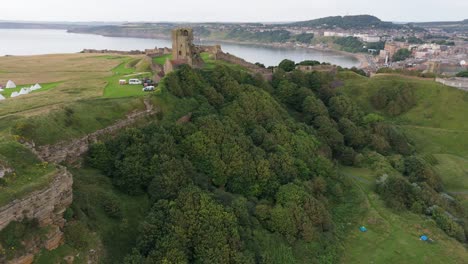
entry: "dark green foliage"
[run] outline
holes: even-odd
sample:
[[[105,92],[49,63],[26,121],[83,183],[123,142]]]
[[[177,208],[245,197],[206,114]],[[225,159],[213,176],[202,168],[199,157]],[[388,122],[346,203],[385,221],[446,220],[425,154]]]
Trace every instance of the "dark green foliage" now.
[[[407,38],[407,42],[411,44],[423,44],[424,42],[424,41],[416,37],[412,36],[411,36]]]
[[[329,107],[331,116],[337,120],[344,117],[357,123],[360,123],[362,118],[362,112],[353,100],[344,95],[341,95],[331,98],[329,102]]]
[[[402,177],[398,176],[389,176],[386,180],[381,183],[377,185],[377,191],[389,207],[399,210],[408,209],[412,207],[414,202],[417,200],[417,195],[415,187],[406,179]]]
[[[40,229],[37,220],[25,220],[22,222],[12,222],[6,226],[3,230],[0,231],[0,262],[5,256],[7,260],[10,259],[21,256],[27,249],[22,242],[31,239],[35,238],[39,240],[44,239],[39,236],[41,230]]]
[[[365,44],[355,37],[344,37],[342,38],[338,38],[334,40],[334,43],[340,45],[342,50],[349,52],[361,52],[366,50],[364,48]]]
[[[100,198],[101,204],[103,209],[107,216],[118,219],[122,217],[122,213],[119,201],[116,197],[110,196],[111,195],[102,194]]]
[[[464,231],[462,226],[461,226],[453,220],[449,214],[441,208],[439,207],[435,207],[432,213],[432,216],[436,222],[439,227],[443,230],[449,235],[455,238],[461,242],[465,242],[466,240],[465,231]]]
[[[100,170],[107,172],[111,171],[109,165],[112,161],[112,157],[107,149],[105,144],[101,142],[99,142],[90,146],[88,153],[86,157],[86,162],[91,166]]]
[[[371,98],[372,105],[377,109],[383,111],[387,114],[391,116],[397,116],[401,114],[406,112],[416,105],[416,97],[413,90],[410,86],[404,85],[389,87],[384,87],[378,90]]]
[[[356,15],[354,16],[334,16],[328,17],[307,21],[293,23],[290,25],[295,26],[316,27],[318,26],[328,28],[335,28],[337,27],[345,29],[349,29],[353,28],[357,29],[364,28],[393,28],[398,29],[402,26],[394,24],[390,22],[383,22],[378,18],[374,16],[366,15]]]
[[[362,148],[367,144],[367,137],[363,130],[350,120],[346,118],[341,118],[339,121],[339,129],[340,131],[344,136],[346,144],[352,147],[357,149]]]
[[[406,136],[397,128],[393,126],[386,124],[382,123],[378,123],[373,126],[375,134],[383,138],[390,146],[393,151],[399,154],[405,155],[409,155],[413,152],[413,148],[409,142]]]
[[[321,73],[305,73],[295,70],[295,62],[282,61],[283,65],[276,70],[270,84],[257,77],[223,67],[204,71],[182,68],[168,76],[166,95],[174,98],[174,108],[179,107],[188,100],[194,102],[190,121],[178,124],[173,120],[164,120],[139,129],[128,129],[113,139],[90,148],[88,162],[106,174],[117,188],[132,195],[146,194],[153,205],[138,230],[138,238],[131,254],[125,259],[125,263],[274,263],[278,261],[270,249],[286,245],[291,248],[290,262],[319,263],[334,263],[339,259],[338,232],[344,232],[341,227],[347,219],[334,217],[333,208],[344,203],[352,189],[336,172],[335,163],[353,165],[363,161],[364,154],[374,159],[379,172],[404,172],[409,177],[391,176],[376,188],[390,207],[421,212],[429,205],[444,203],[434,198],[439,188],[427,168],[421,170],[418,164],[409,159],[407,164],[402,155],[409,156],[413,150],[406,138],[396,127],[383,122],[383,118],[375,114],[365,114],[352,99],[337,92],[333,85],[333,76]],[[112,197],[102,200],[104,210],[109,217],[118,217],[118,207]],[[307,259],[299,253],[304,247],[308,248]],[[87,216],[93,217],[90,209]],[[379,154],[368,149],[375,149]]]
[[[412,52],[405,48],[401,49],[399,49],[393,56],[392,60],[395,61],[403,61],[410,57]]]
[[[295,36],[296,41],[307,44],[310,44],[313,38],[314,38],[314,34],[312,33],[303,33]]]
[[[185,262],[206,263],[239,263],[252,262],[248,256],[244,255],[238,229],[237,218],[231,213],[226,212],[222,206],[214,201],[206,193],[193,186],[182,190],[179,195],[173,202],[169,203],[165,200],[157,202],[143,224],[139,241],[140,254],[144,256],[149,263]]]
[[[303,104],[302,112],[304,113],[304,118],[308,124],[312,124],[315,119],[316,118],[320,116],[328,116],[328,110],[327,108],[320,99],[316,98],[313,96],[307,96],[304,101]]]
[[[468,71],[462,71],[458,73],[457,72],[456,77],[464,77],[468,78]]]
[[[69,223],[64,227],[65,238],[68,244],[77,249],[85,249],[88,247],[90,234],[88,230],[84,225],[83,223],[75,221],[76,222]]]
[[[424,182],[428,184],[432,188],[440,191],[442,188],[442,183],[440,178],[431,167],[425,160],[419,157],[413,156],[409,156],[404,160],[405,168],[405,174],[408,175],[410,182]]]
[[[294,61],[286,59],[282,61],[281,61],[278,67],[286,72],[290,72],[294,70],[296,65]]]
[[[297,64],[298,65],[311,66],[315,66],[320,65],[322,64],[318,61],[314,60],[307,60],[303,61]]]
[[[165,261],[211,263],[253,263],[255,259],[261,259],[264,249],[253,245],[260,245],[251,234],[258,232],[275,233],[293,246],[303,243],[320,241],[326,237],[333,237],[333,220],[329,211],[329,196],[336,191],[343,196],[343,190],[333,168],[333,163],[319,154],[320,143],[313,127],[295,121],[282,105],[299,112],[304,110],[317,130],[319,138],[326,138],[327,142],[337,150],[343,148],[344,140],[334,120],[329,118],[327,109],[320,99],[316,99],[313,90],[322,83],[321,76],[293,71],[286,77],[279,69],[276,77],[279,81],[274,88],[273,95],[266,92],[269,86],[262,81],[224,68],[203,72],[183,68],[172,74],[173,82],[178,84],[191,80],[191,87],[178,90],[168,89],[174,96],[187,97],[193,92],[193,99],[198,102],[199,107],[193,110],[191,122],[182,125],[171,122],[148,126],[140,129],[128,129],[112,140],[98,144],[90,149],[88,162],[108,175],[117,188],[132,195],[147,193],[154,205],[141,229],[136,250],[126,259],[127,263],[137,263],[143,260],[150,263],[161,263]],[[102,204],[104,211],[109,217],[118,218],[120,210],[115,200],[110,197],[103,197]],[[255,215],[253,210],[260,201],[268,201],[263,214]],[[348,148],[345,153],[354,156],[354,150]],[[329,192],[329,186],[333,186],[333,192]],[[324,253],[317,249],[316,255]],[[252,84],[267,88],[260,89]],[[310,102],[304,103],[305,97]]]
[[[284,42],[288,41],[291,37],[291,32],[284,30],[276,30],[260,32],[251,32],[247,30],[240,28],[236,28],[229,31],[226,37],[230,39],[235,39],[243,41],[269,42]]]

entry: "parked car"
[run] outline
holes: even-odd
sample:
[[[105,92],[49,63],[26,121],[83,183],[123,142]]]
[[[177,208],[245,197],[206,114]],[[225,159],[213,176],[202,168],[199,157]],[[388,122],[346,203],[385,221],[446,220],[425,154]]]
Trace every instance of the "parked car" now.
[[[142,91],[146,92],[150,91],[154,91],[155,89],[155,87],[153,86],[147,86],[143,88]]]
[[[130,79],[129,82],[130,85],[141,85],[142,83],[142,81],[138,79]]]

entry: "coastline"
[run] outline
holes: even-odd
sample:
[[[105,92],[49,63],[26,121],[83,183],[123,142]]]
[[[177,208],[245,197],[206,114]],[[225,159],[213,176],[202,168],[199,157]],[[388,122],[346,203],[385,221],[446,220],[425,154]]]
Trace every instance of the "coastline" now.
[[[316,46],[311,46],[297,45],[293,43],[264,43],[252,41],[244,41],[224,39],[207,38],[205,39],[201,38],[197,40],[194,40],[202,45],[209,43],[231,44],[244,45],[250,45],[267,47],[283,49],[300,49],[313,50],[332,53],[352,57],[359,62],[359,66],[356,68],[362,69],[368,67],[368,62],[365,54],[361,53],[352,53],[340,50],[329,48],[323,48]],[[118,34],[108,33],[110,34],[102,33],[92,33],[88,32],[72,31],[68,30],[67,33],[88,34],[104,36],[109,37],[120,37],[124,38],[128,37],[135,38],[152,39],[156,38],[170,40],[170,38],[165,35],[152,35],[130,34]]]

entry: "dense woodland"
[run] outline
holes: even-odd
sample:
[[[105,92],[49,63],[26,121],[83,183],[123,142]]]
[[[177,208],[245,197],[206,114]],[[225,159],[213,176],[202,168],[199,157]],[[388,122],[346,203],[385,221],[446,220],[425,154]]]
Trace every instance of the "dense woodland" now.
[[[407,111],[416,104],[415,95],[405,86],[379,90],[372,98],[372,105],[379,111],[367,114],[350,98],[338,92],[342,82],[331,73],[304,73],[289,67],[290,62],[283,62],[269,83],[259,77],[225,67],[218,67],[212,70],[195,70],[184,66],[164,79],[165,95],[175,99],[176,108],[188,103],[195,105],[188,122],[177,122],[164,112],[147,127],[129,129],[121,133],[117,138],[93,145],[87,158],[87,163],[111,178],[113,185],[129,195],[148,195],[152,205],[145,218],[135,230],[138,234],[135,249],[124,259],[126,263],[273,263],[275,251],[284,246],[294,248],[289,263],[336,263],[341,255],[340,239],[348,232],[342,223],[351,221],[356,213],[350,206],[354,196],[352,182],[338,173],[337,166],[358,166],[372,168],[379,177],[375,188],[389,207],[399,210],[409,210],[432,217],[443,230],[460,241],[465,242],[467,229],[463,222],[465,214],[456,200],[439,194],[443,189],[440,178],[431,167],[430,160],[419,156],[403,133],[396,127],[383,121],[385,116],[396,116]],[[106,212],[113,217],[119,218],[119,204],[111,201],[106,205]],[[85,209],[75,215],[87,215]]]

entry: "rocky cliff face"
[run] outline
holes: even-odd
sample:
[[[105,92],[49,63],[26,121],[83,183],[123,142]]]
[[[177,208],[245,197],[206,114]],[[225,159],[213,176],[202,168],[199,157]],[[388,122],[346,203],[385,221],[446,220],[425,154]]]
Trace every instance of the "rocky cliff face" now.
[[[20,222],[25,219],[36,219],[41,227],[47,227],[47,233],[44,238],[35,238],[30,241],[24,241],[22,242],[27,250],[20,256],[16,256],[17,258],[8,261],[0,254],[0,263],[17,264],[28,264],[32,263],[34,259],[34,255],[44,248],[50,250],[55,249],[63,243],[63,234],[62,230],[66,222],[63,216],[65,211],[71,204],[73,199],[72,190],[73,180],[72,176],[65,167],[60,166],[52,182],[45,188],[41,190],[33,192],[21,199],[16,200],[0,208],[0,231],[13,222]],[[112,135],[146,117],[157,113],[160,109],[152,109],[154,108],[149,101],[145,101],[146,110],[134,112],[130,114],[124,119],[117,122],[113,125],[97,131],[81,138],[60,142],[56,144],[36,147],[33,143],[25,143],[34,153],[44,161],[55,163],[67,162],[68,163],[74,163],[79,160],[80,156],[87,152],[90,144],[95,143],[102,135]],[[0,178],[9,173],[14,171],[5,164],[0,164]],[[2,248],[0,244],[0,252]]]
[[[53,180],[47,188],[31,193],[27,196],[21,199],[15,200],[8,204],[0,208],[0,230],[6,227],[10,222],[15,221],[19,222],[25,219],[37,219],[40,225],[41,226],[56,225],[62,228],[65,222],[63,218],[63,214],[66,209],[72,202],[72,189],[73,179],[71,174],[63,167],[60,166]]]
[[[76,163],[82,155],[88,151],[90,145],[97,142],[100,137],[104,135],[112,135],[124,128],[130,126],[143,118],[157,113],[160,109],[153,109],[153,106],[147,101],[145,101],[146,110],[132,113],[127,115],[126,119],[123,119],[110,126],[80,138],[69,141],[65,141],[52,145],[38,146],[37,148],[33,143],[28,145],[42,160],[53,163],[58,163],[65,162],[71,164]]]
[[[20,222],[26,219],[36,219],[41,227],[48,227],[48,232],[42,240],[38,238],[28,241],[23,241],[26,251],[24,255],[8,262],[0,256],[0,263],[7,263],[11,264],[24,263],[32,263],[35,254],[43,248],[50,250],[57,248],[63,241],[63,234],[62,229],[66,222],[63,216],[65,211],[71,204],[73,199],[72,190],[73,180],[72,176],[65,167],[59,167],[51,183],[44,189],[31,193],[27,196],[21,199],[15,200],[8,204],[0,208],[0,231],[13,221]]]

